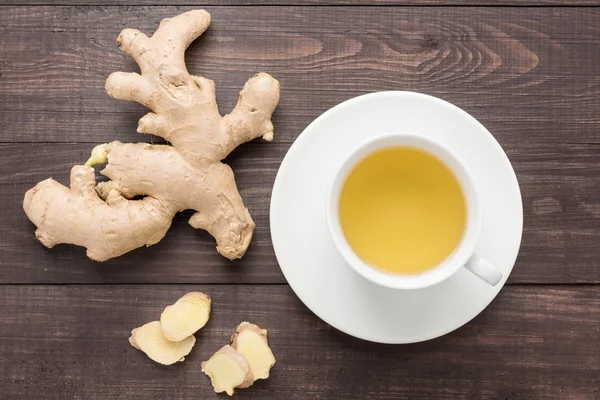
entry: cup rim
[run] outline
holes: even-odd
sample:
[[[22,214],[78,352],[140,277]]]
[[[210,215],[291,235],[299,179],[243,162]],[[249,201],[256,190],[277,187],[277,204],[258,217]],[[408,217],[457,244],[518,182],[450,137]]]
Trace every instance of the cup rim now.
[[[395,289],[420,289],[435,285],[449,278],[466,264],[475,251],[482,227],[481,207],[478,193],[471,174],[457,156],[447,147],[441,143],[418,133],[410,132],[383,133],[362,143],[349,153],[338,167],[326,193],[325,216],[329,234],[337,250],[351,268],[364,278],[380,286]],[[438,265],[419,274],[407,275],[390,273],[371,266],[360,258],[349,245],[343,233],[339,220],[338,208],[339,196],[343,183],[354,166],[361,160],[376,151],[384,148],[401,146],[415,147],[432,154],[443,162],[453,173],[457,178],[467,202],[467,212],[468,220],[460,242],[451,254]],[[405,140],[426,143],[428,147],[398,143],[394,144],[378,144],[397,140]],[[435,152],[430,149],[434,148]]]

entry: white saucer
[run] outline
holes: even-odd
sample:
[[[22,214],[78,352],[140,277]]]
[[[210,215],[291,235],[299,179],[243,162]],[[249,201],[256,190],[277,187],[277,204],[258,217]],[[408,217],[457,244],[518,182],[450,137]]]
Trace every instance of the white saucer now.
[[[518,182],[507,156],[492,135],[478,121],[456,106],[434,97],[412,92],[379,92],[351,99],[329,110],[309,125],[293,144],[284,159],[277,175],[271,199],[270,222],[273,245],[282,271],[293,290],[309,309],[326,322],[343,332],[361,339],[384,343],[412,343],[436,338],[459,328],[485,309],[502,288],[514,265],[521,241],[523,217],[521,197]],[[500,269],[505,276],[496,287],[490,286],[463,268],[449,279],[435,286],[418,290],[398,290],[382,288],[367,281],[352,270],[339,255],[330,238],[324,216],[327,189],[337,168],[356,147],[379,134],[388,132],[418,132],[438,140],[452,150],[473,173],[473,178],[480,191],[483,213],[483,230],[476,251]]]

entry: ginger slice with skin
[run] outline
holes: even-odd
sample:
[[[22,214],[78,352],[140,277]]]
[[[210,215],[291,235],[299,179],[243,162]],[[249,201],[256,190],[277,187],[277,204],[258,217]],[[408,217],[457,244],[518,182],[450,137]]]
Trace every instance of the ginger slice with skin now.
[[[106,81],[106,91],[113,98],[139,102],[152,110],[139,120],[137,132],[161,136],[172,145],[124,144],[117,141],[97,146],[86,164],[73,167],[70,189],[50,179],[39,183],[27,192],[23,203],[24,211],[37,228],[36,236],[47,248],[63,242],[86,247],[88,257],[98,261],[104,261],[140,247],[156,244],[166,233],[176,212],[186,209],[196,210],[189,222],[194,228],[206,230],[215,238],[218,252],[228,259],[236,259],[244,256],[252,237],[255,225],[239,194],[231,168],[221,161],[240,144],[261,137],[269,142],[273,137],[272,114],[279,101],[279,82],[266,73],[260,73],[249,79],[240,93],[237,104],[230,114],[221,117],[217,107],[214,83],[209,79],[190,75],[185,65],[184,54],[188,46],[210,26],[210,14],[203,10],[193,10],[163,21],[151,38],[136,29],[124,29],[117,38],[118,47],[137,62],[141,73],[114,72]],[[91,166],[107,162],[106,168],[100,172],[111,180],[97,185],[95,194],[93,187],[94,170]],[[145,196],[143,200],[129,200],[136,196]]]
[[[245,357],[253,373],[255,380],[268,378],[270,370],[276,362],[276,360],[268,344],[267,335],[267,330],[262,329],[256,325],[248,322],[242,322],[237,328],[233,336],[231,345],[234,349]]]
[[[189,292],[172,305],[166,307],[161,316],[160,320],[163,336],[170,341],[180,341],[192,335],[206,324],[209,318],[211,309],[211,301],[210,297],[203,293],[197,292]]]
[[[211,380],[215,392],[219,393],[226,392],[229,396],[233,396],[235,388],[246,388],[252,385],[254,381],[254,377],[252,372],[245,357],[239,353],[230,346],[226,345],[219,350],[208,360],[202,363],[202,370]]]
[[[165,365],[170,365],[183,360],[191,351],[196,341],[195,337],[191,335],[180,341],[174,342],[168,340],[163,336],[161,326],[159,321],[153,321],[133,330],[129,339],[130,344],[135,348],[145,353],[149,358],[158,363]]]

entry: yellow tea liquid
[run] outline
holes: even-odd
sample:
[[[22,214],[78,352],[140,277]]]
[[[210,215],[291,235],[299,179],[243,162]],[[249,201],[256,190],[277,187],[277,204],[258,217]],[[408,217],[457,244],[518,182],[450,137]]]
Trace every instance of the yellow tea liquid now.
[[[397,274],[418,274],[436,266],[451,254],[461,240],[466,224],[466,202],[458,180],[446,165],[430,153],[411,147],[390,147],[372,153],[363,159],[353,168],[342,187],[339,202],[339,219],[344,236],[353,250],[361,259],[375,268]]]

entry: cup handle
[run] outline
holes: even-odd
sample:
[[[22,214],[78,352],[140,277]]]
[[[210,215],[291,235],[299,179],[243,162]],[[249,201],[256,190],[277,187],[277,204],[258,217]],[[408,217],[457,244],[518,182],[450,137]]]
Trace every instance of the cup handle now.
[[[488,261],[476,254],[474,254],[465,265],[465,268],[484,281],[489,284],[493,286],[497,285],[502,278],[503,274],[494,266]]]

